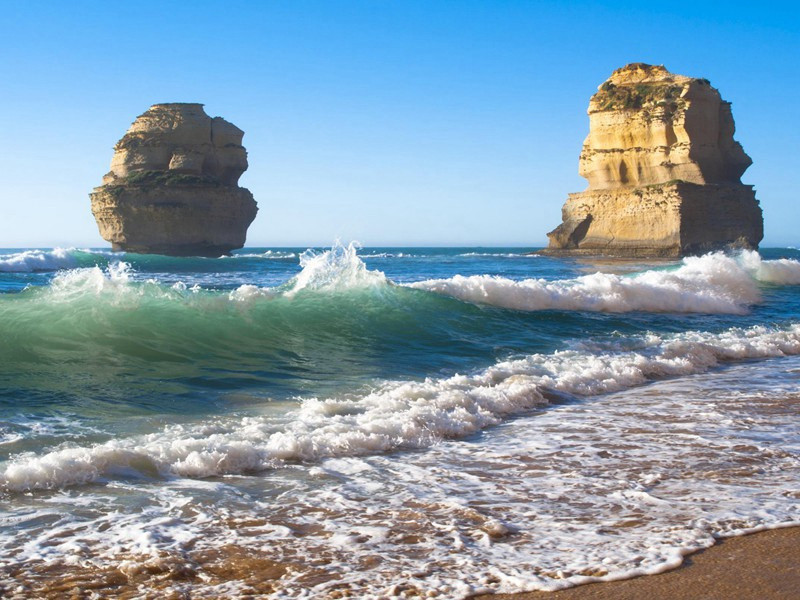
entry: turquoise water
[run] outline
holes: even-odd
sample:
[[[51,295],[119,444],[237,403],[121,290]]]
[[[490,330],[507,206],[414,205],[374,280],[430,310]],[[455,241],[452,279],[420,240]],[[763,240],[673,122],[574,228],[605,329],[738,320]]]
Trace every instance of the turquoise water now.
[[[192,563],[198,577],[169,585],[198,595],[245,594],[241,576],[214,588],[201,576],[207,564],[193,554],[200,538],[208,548],[251,547],[270,560],[303,564],[274,584],[276,597],[324,597],[341,584],[363,597],[378,597],[401,580],[454,598],[480,590],[548,589],[582,582],[587,577],[652,572],[674,564],[684,552],[726,535],[798,521],[798,440],[785,415],[795,416],[800,345],[800,251],[786,248],[667,261],[593,261],[532,256],[520,248],[358,248],[352,245],[323,248],[249,248],[220,259],[176,258],[72,249],[0,250],[0,485],[4,501],[0,567],[6,575],[23,566],[32,587],[6,588],[25,597],[61,563],[120,570],[140,592],[154,583],[127,574],[124,561],[166,560],[168,565]],[[709,443],[719,451],[704,460],[722,475],[713,508],[699,501],[668,510],[662,505],[708,494],[710,475],[664,476],[687,448],[708,449]],[[563,462],[580,443],[618,457],[616,479],[623,488],[579,507],[564,499],[590,495],[610,472],[591,462],[592,452],[575,454],[566,473]],[[624,437],[651,424],[663,418],[662,439],[647,456]],[[606,540],[592,525],[625,509],[640,516]],[[734,448],[750,445],[757,449],[760,473],[738,473]],[[560,498],[572,526],[545,518],[544,503]],[[243,537],[241,527],[221,526],[220,510],[229,519],[258,519],[258,532]],[[409,518],[436,532],[410,544]],[[531,465],[539,465],[546,490],[525,487]],[[322,518],[312,508],[328,502],[336,515]],[[681,486],[663,484],[663,498],[651,490],[662,477]],[[396,558],[371,565],[368,557],[389,552]],[[680,406],[692,406],[696,419],[687,421]],[[739,423],[759,423],[758,436]],[[502,495],[518,485],[516,501]],[[752,398],[771,402],[768,412]],[[430,570],[422,579],[409,573]]]

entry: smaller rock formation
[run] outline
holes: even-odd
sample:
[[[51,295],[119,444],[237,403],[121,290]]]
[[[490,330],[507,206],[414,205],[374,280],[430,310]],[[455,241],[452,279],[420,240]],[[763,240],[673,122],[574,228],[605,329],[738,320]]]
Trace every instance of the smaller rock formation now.
[[[600,254],[623,256],[655,256],[672,257],[734,247],[756,248],[763,236],[762,214],[752,186],[741,184],[740,177],[752,161],[733,138],[734,126],[730,106],[706,80],[672,74],[662,66],[633,63],[615,71],[598,89],[589,104],[590,130],[580,157],[579,173],[589,181],[589,188],[584,192],[570,194],[562,210],[563,223],[547,235],[551,243],[542,253],[560,255]]]
[[[173,255],[220,256],[244,245],[247,230],[258,210],[251,192],[238,186],[239,177],[248,167],[246,150],[241,144],[244,132],[220,117],[211,118],[204,112],[202,103],[168,103],[154,105],[138,117],[115,147],[110,170],[103,178],[103,184],[90,194],[92,209],[102,237],[111,243],[114,250]]]

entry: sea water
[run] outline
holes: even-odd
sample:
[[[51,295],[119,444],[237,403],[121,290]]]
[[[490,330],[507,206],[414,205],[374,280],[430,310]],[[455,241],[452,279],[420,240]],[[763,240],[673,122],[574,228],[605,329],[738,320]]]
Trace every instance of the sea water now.
[[[62,596],[75,588],[90,596],[307,598],[462,597],[479,592],[543,590],[666,570],[719,537],[800,523],[800,252],[788,248],[713,254],[676,261],[600,261],[541,257],[518,248],[366,248],[338,244],[328,249],[249,248],[219,259],[148,256],[87,249],[0,250],[0,590],[5,597]]]

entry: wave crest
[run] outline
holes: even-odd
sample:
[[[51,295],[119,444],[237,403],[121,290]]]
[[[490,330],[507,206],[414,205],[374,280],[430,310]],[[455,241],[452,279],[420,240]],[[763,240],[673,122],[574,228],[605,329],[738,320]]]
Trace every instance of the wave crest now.
[[[76,256],[77,250],[73,248],[66,249],[62,248],[56,248],[52,250],[29,250],[0,256],[0,272],[18,273],[48,271],[74,268],[80,265]]]
[[[388,281],[384,274],[377,270],[369,270],[364,262],[358,257],[357,252],[360,246],[357,242],[352,242],[345,246],[336,241],[330,250],[319,253],[309,249],[300,255],[301,273],[297,275],[290,284],[290,293],[294,294],[302,290],[337,290],[385,285]]]
[[[759,326],[748,329],[734,328],[718,334],[694,332],[667,337],[652,335],[639,339],[639,350],[596,353],[578,350],[532,355],[522,359],[503,361],[477,374],[409,382],[388,382],[361,398],[306,399],[289,416],[291,420],[257,417],[222,420],[191,426],[174,426],[155,434],[113,441],[88,447],[63,448],[40,456],[28,454],[16,457],[0,472],[0,488],[10,492],[54,488],[90,482],[134,469],[148,476],[154,472],[169,476],[200,477],[261,470],[276,467],[286,460],[316,461],[328,457],[372,454],[404,448],[424,448],[442,439],[462,437],[503,421],[504,417],[545,403],[548,389],[579,397],[619,391],[655,379],[703,372],[723,361],[800,355],[800,323],[784,329]]]
[[[542,279],[515,281],[502,277],[483,275],[465,277],[458,275],[448,279],[429,280],[410,284],[411,287],[454,297],[464,301],[526,311],[549,310],[572,310],[610,312],[627,312],[636,311],[659,312],[744,314],[749,306],[760,301],[761,293],[757,282],[791,284],[800,283],[800,262],[788,259],[764,260],[754,251],[746,251],[736,256],[715,253],[702,256],[685,258],[677,269],[651,270],[630,276],[597,273],[569,280],[549,281]]]

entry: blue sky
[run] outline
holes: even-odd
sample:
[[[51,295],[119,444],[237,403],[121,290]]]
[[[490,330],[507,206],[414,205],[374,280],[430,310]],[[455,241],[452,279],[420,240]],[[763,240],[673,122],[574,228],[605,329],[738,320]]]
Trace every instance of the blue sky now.
[[[635,61],[663,64],[675,73],[708,78],[733,105],[738,139],[755,162],[742,179],[755,186],[765,214],[765,246],[800,243],[797,212],[800,75],[800,10],[787,3],[620,2],[402,1],[286,1],[280,2],[3,2],[0,29],[0,115],[3,185],[0,194],[0,247],[105,246],[90,212],[88,194],[108,169],[113,147],[136,116],[156,102],[203,102],[209,115],[224,117],[243,129],[251,166],[240,182],[254,193],[261,212],[249,230],[248,245],[327,245],[335,238],[359,240],[366,245],[544,245],[547,232],[558,224],[566,194],[587,187],[577,173],[579,149],[588,130],[588,98],[616,67]]]

